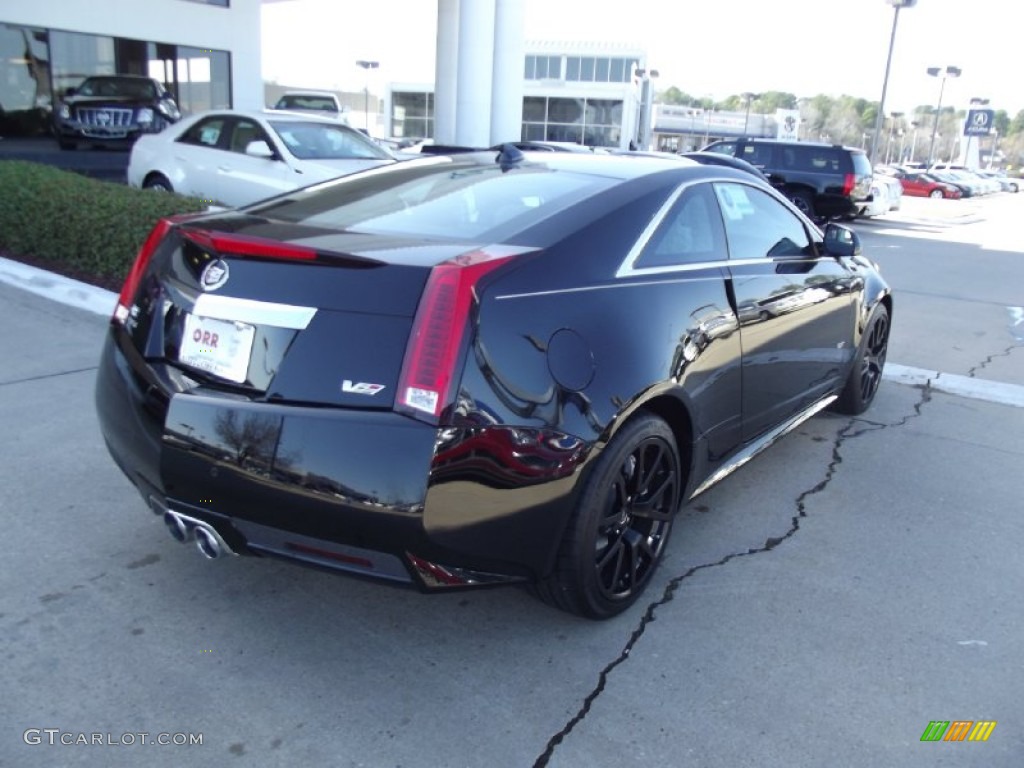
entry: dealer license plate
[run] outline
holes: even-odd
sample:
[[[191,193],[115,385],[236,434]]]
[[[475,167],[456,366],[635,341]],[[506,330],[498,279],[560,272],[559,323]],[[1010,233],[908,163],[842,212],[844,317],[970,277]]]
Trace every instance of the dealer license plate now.
[[[203,317],[186,313],[184,332],[179,355],[179,362],[237,383],[243,383],[246,378],[255,331],[254,326],[244,323]]]

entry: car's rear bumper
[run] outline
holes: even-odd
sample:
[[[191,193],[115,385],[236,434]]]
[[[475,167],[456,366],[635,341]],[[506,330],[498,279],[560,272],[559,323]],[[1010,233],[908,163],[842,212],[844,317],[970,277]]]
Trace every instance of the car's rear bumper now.
[[[173,389],[173,372],[144,362],[116,324],[108,335],[97,376],[96,404],[101,428],[110,453],[153,510],[166,517],[168,512],[210,526],[234,553],[273,555],[427,588],[481,584],[538,577],[553,561],[584,450],[580,442],[563,442],[553,458],[545,435],[542,460],[490,450],[481,465],[481,450],[455,452],[457,459],[433,469],[442,430],[393,412],[309,407],[252,401],[201,387],[186,392]],[[481,430],[470,430],[477,448]],[[503,434],[508,427],[487,427]]]

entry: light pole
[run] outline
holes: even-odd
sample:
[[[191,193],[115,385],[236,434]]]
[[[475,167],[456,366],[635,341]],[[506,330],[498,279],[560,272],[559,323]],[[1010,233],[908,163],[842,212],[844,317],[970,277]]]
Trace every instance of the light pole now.
[[[369,115],[368,111],[369,93],[368,87],[369,83],[369,70],[379,68],[379,61],[361,60],[356,60],[356,65],[364,70],[365,74],[364,91],[364,109],[365,129],[369,133]]]
[[[892,145],[896,123],[902,117],[904,113],[900,112],[892,112],[890,115],[891,121],[889,134],[886,151],[886,164],[889,164],[891,155]]]
[[[749,92],[742,93],[742,96],[746,103],[745,118],[743,134],[747,135],[750,110],[752,100],[760,98],[760,94]]]
[[[927,167],[930,168],[933,162],[935,142],[938,134],[938,128],[940,116],[945,83],[948,78],[954,78],[958,77],[963,73],[960,68],[953,66],[948,66],[944,69],[937,67],[931,67],[926,69],[928,76],[941,77],[941,83],[932,135],[927,160]]]
[[[910,124],[913,130],[913,134],[911,147],[909,157],[909,161],[913,161],[915,156],[916,148],[916,144],[918,133],[918,129],[921,124],[916,121],[912,121]]]
[[[887,0],[894,8],[894,14],[887,59],[880,102],[876,116],[870,156],[870,160],[873,167],[877,159],[878,144],[884,113],[887,88],[891,65],[899,13],[902,8],[909,8],[914,6],[917,0]]]

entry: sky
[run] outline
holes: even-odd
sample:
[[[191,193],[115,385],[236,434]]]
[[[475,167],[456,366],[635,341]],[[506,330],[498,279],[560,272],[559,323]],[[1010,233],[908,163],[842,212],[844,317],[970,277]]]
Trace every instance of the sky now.
[[[880,100],[895,11],[888,0],[723,0],[697,3],[692,0],[627,0],[615,11],[607,0],[524,0],[526,41],[595,41],[636,45],[647,51],[649,68],[659,70],[656,91],[673,85],[695,97],[723,98],[744,92],[783,91],[800,97],[849,95],[874,101]],[[381,4],[359,0],[288,0],[263,5],[263,79],[297,87],[361,90],[367,82],[372,93],[382,93],[389,82],[424,83],[433,82],[437,0],[387,0]],[[899,12],[885,110],[910,113],[916,106],[936,104],[942,82],[926,73],[928,67],[959,66],[963,75],[945,82],[942,105],[966,108],[971,98],[989,98],[990,108],[1006,110],[1012,118],[1024,107],[1022,30],[1010,16],[1016,3],[1009,0],[922,0]],[[360,59],[380,61],[380,69],[367,74],[354,65]]]

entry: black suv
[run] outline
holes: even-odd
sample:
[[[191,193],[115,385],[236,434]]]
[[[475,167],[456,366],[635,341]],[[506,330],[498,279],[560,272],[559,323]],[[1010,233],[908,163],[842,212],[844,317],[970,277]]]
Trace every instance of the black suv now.
[[[761,170],[772,184],[784,194],[803,212],[812,218],[825,219],[856,216],[858,212],[871,198],[872,169],[866,153],[860,149],[822,143],[743,138],[714,142],[703,150],[741,158]]]
[[[86,78],[77,88],[69,88],[54,115],[54,131],[61,149],[75,149],[78,143],[113,145],[129,145],[143,133],[156,133],[182,117],[172,96],[159,81],[148,77],[128,75],[104,75]]]

